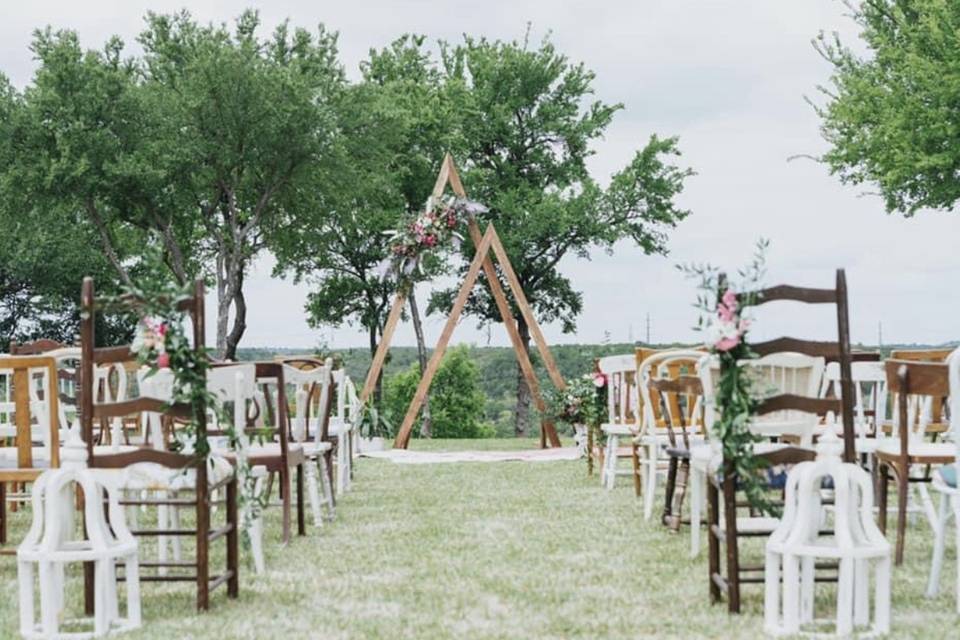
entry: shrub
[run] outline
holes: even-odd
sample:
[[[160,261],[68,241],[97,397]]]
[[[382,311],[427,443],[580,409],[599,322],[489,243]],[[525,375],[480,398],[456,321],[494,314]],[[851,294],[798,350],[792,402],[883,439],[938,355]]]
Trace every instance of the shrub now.
[[[432,383],[430,401],[432,422],[431,435],[437,438],[479,438],[494,437],[496,433],[494,427],[484,421],[486,398],[481,388],[479,370],[473,359],[469,348],[463,345],[451,349],[446,353]],[[421,378],[418,364],[414,363],[407,369],[388,378],[385,383],[384,406],[389,421],[398,429]],[[419,418],[413,430],[414,437],[419,435],[420,424]]]

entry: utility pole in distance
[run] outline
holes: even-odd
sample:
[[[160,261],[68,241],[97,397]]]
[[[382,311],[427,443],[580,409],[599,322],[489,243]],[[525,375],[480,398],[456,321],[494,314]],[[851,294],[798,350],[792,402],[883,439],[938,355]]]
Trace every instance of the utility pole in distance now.
[[[646,314],[646,344],[649,345],[651,344],[651,321],[649,311]]]

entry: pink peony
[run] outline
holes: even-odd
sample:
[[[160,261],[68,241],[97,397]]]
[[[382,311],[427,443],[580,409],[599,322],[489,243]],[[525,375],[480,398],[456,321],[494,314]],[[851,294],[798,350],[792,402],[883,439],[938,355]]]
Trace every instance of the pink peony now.
[[[719,340],[714,346],[718,351],[725,352],[730,350],[737,346],[740,342],[741,336],[738,334],[732,337],[726,337]]]
[[[437,242],[437,239],[435,235],[430,234],[425,236],[423,241],[426,246],[431,247],[435,246]]]
[[[598,372],[593,376],[593,382],[595,387],[600,388],[604,387],[607,382],[607,378],[605,374]]]
[[[158,354],[157,360],[157,366],[162,369],[169,368],[170,364],[170,359],[169,355],[166,352]]]
[[[732,322],[734,315],[734,309],[727,306],[723,303],[720,303],[717,310],[720,320],[727,323]]]

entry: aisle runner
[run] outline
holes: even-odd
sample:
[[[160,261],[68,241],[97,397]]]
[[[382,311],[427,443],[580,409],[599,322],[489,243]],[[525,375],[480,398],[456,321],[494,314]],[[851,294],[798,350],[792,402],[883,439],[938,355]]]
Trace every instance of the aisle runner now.
[[[419,464],[465,462],[490,462],[513,461],[544,462],[567,460],[576,460],[580,457],[575,447],[565,447],[563,448],[510,451],[472,451],[438,452],[416,451],[397,449],[383,451],[363,452],[359,455],[365,457],[386,459],[399,464]]]

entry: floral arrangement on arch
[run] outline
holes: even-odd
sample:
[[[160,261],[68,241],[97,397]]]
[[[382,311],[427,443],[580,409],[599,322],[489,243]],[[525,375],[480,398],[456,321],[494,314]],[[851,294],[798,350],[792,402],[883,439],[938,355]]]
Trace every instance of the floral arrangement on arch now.
[[[437,199],[430,198],[424,211],[415,218],[397,230],[388,232],[391,254],[378,265],[378,273],[384,278],[392,276],[400,280],[413,280],[419,275],[423,275],[423,263],[425,258],[448,248],[459,250],[464,238],[460,230],[463,224],[471,216],[488,212],[487,208],[480,204],[467,199],[449,196]]]
[[[757,357],[750,348],[747,338],[752,319],[745,312],[755,301],[749,298],[761,288],[766,269],[766,253],[769,243],[765,240],[759,240],[750,264],[738,271],[739,282],[731,282],[715,267],[708,265],[680,265],[680,269],[688,276],[699,280],[696,307],[701,311],[696,329],[704,335],[704,344],[720,362],[720,374],[714,394],[718,416],[711,435],[721,443],[724,461],[732,466],[752,506],[765,513],[776,514],[776,508],[767,498],[767,486],[766,461],[753,455],[753,445],[763,439],[749,430],[749,425],[763,396],[763,390],[756,388],[749,371],[741,362]]]
[[[588,373],[570,380],[564,389],[548,389],[545,394],[546,416],[556,423],[567,425],[576,431],[580,426],[586,430],[583,436],[593,432],[593,442],[602,446],[603,432],[599,427],[606,414],[607,376],[599,372]]]

